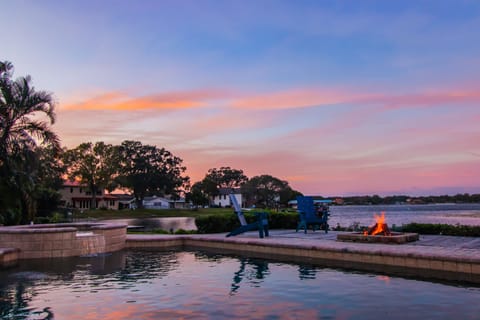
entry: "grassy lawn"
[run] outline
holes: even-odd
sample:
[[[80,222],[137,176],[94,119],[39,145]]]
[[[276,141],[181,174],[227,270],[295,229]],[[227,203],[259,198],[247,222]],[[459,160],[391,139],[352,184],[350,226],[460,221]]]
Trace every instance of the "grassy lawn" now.
[[[74,212],[74,219],[87,219],[91,218],[96,219],[117,219],[140,218],[169,217],[196,217],[206,215],[229,213],[234,213],[233,209],[229,208],[202,208],[197,210],[189,209],[147,209],[125,210],[89,210],[81,212]]]

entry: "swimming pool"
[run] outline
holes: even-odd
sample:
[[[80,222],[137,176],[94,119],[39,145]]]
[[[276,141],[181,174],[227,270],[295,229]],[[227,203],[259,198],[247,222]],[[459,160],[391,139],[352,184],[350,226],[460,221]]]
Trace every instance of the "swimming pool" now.
[[[19,267],[0,271],[0,315],[2,319],[230,319],[377,319],[383,317],[387,319],[480,319],[480,288],[457,284],[436,283],[383,275],[349,271],[302,264],[296,264],[194,251],[121,251],[113,254],[61,259],[21,261]]]

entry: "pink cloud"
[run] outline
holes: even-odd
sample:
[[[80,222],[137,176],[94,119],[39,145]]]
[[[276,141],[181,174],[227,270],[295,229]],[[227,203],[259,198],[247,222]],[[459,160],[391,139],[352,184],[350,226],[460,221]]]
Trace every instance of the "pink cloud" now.
[[[441,90],[437,91],[430,91],[419,93],[415,93],[399,95],[384,95],[386,94],[378,95],[373,95],[365,99],[361,99],[356,102],[360,103],[364,102],[370,104],[379,104],[383,105],[383,108],[387,110],[414,107],[432,107],[454,103],[463,104],[480,103],[480,90],[460,90],[454,88],[446,91]]]
[[[352,92],[348,92],[340,89],[304,88],[300,88],[296,89],[291,89],[279,92],[267,93],[240,98],[232,102],[233,107],[245,109],[282,109],[335,104],[345,102],[352,99],[355,95],[352,96]]]
[[[208,89],[199,90],[178,92],[161,93],[137,97],[131,96],[123,92],[107,92],[87,99],[81,102],[65,104],[62,108],[68,110],[118,110],[122,111],[133,110],[158,109],[178,109],[199,107],[204,106],[210,101],[227,97],[230,94],[224,91]]]
[[[402,94],[388,93],[381,92],[378,88],[366,88],[362,87],[354,88],[326,88],[322,87],[314,88],[313,87],[289,89],[281,91],[265,93],[254,95],[247,95],[237,98],[231,102],[232,107],[247,109],[283,109],[307,107],[332,105],[345,103],[359,105],[381,105],[385,109],[393,109],[423,106],[436,106],[449,103],[476,103],[480,102],[480,89],[471,85],[472,89],[449,88],[433,90],[426,90],[422,92],[415,92]]]

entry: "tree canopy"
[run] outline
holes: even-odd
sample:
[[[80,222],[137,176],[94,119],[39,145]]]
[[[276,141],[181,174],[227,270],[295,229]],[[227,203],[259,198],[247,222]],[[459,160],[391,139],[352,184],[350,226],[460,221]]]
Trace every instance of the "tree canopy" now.
[[[165,149],[149,145],[144,145],[138,141],[133,141],[125,140],[119,147],[119,175],[117,180],[121,186],[132,190],[138,205],[141,208],[144,197],[150,195],[168,195],[177,196],[179,192],[189,187],[189,177],[183,175],[187,168],[182,165],[183,160]]]
[[[209,204],[208,194],[206,194],[204,187],[201,181],[194,183],[191,188],[189,193],[187,193],[186,200],[187,201],[191,202],[194,206],[198,207],[199,206],[205,206]]]
[[[230,168],[231,167],[220,167],[219,169],[215,168],[209,169],[205,177],[202,181],[202,185],[205,192],[211,196],[218,194],[220,188],[238,188],[248,181],[248,177],[244,174],[243,170]]]
[[[117,149],[113,145],[102,142],[97,142],[94,144],[90,142],[86,142],[81,144],[75,148],[66,151],[64,155],[64,160],[67,166],[67,170],[68,178],[73,181],[78,180],[87,186],[91,192],[91,203],[90,208],[96,208],[96,196],[98,192],[104,189],[113,189],[113,184],[114,180],[117,175],[118,157]]]
[[[242,187],[242,194],[245,195],[247,203],[262,207],[270,208],[277,207],[282,201],[286,202],[295,195],[294,191],[290,187],[287,181],[281,180],[270,175],[261,175],[250,178]],[[284,199],[281,199],[283,195]]]
[[[36,213],[36,200],[35,195],[39,179],[38,173],[40,160],[37,152],[38,146],[49,146],[56,151],[60,150],[60,144],[59,137],[52,131],[50,126],[55,122],[55,103],[52,95],[44,91],[36,91],[32,85],[30,76],[22,77],[13,80],[13,66],[9,61],[0,62],[0,190],[2,194],[0,205],[3,209],[2,219],[4,223],[26,222],[32,219]]]

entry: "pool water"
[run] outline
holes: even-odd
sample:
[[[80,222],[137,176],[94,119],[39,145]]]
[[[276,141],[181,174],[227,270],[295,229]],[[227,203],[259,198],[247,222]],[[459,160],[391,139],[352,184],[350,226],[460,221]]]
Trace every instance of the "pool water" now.
[[[198,251],[124,251],[111,254],[78,258],[22,261],[18,267],[0,271],[0,319],[229,319],[402,319],[480,319],[480,288],[459,284],[453,285],[321,267],[207,253]]]

